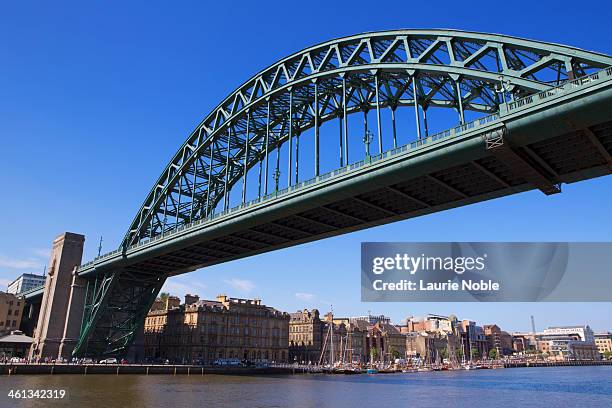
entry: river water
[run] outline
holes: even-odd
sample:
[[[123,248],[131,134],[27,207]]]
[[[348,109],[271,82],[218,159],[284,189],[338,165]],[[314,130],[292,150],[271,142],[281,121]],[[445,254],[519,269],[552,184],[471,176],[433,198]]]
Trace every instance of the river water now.
[[[612,407],[612,366],[570,367],[528,368],[446,372],[364,375],[332,375],[312,374],[288,376],[259,376],[179,375],[175,376],[161,375],[102,375],[6,376],[0,377],[0,407],[24,407],[77,406],[82,408],[147,407],[181,408],[212,407],[335,407],[435,407],[494,406],[509,407],[522,405],[526,407]],[[41,399],[9,399],[8,394],[11,389],[45,389],[66,390],[66,398],[57,400]]]

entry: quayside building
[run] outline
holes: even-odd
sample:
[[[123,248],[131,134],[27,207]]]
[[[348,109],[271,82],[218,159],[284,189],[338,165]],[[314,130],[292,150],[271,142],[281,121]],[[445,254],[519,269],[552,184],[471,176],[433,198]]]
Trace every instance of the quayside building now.
[[[221,294],[214,300],[200,300],[198,296],[186,295],[183,305],[178,297],[170,296],[163,300],[156,301],[145,320],[145,356],[150,361],[168,361],[176,363],[193,363],[210,364],[219,359],[235,359],[252,361],[288,362],[288,352],[289,314],[277,310],[262,304],[260,299],[248,299],[232,298]]]

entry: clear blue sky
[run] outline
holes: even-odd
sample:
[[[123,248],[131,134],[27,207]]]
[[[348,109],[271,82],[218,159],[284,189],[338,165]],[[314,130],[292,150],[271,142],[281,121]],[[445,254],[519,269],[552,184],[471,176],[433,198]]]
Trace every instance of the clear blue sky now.
[[[612,6],[603,1],[592,7],[563,7],[564,3],[550,1],[510,2],[317,2],[177,2],[173,3],[108,1],[85,5],[81,2],[3,2],[0,17],[0,177],[3,226],[0,241],[0,287],[22,272],[42,272],[53,237],[65,230],[87,235],[85,261],[94,257],[100,235],[104,236],[104,248],[107,252],[117,246],[144,197],[171,156],[195,126],[224,96],[260,69],[297,50],[328,39],[367,31],[400,28],[449,28],[499,33],[559,43],[612,54],[610,21]],[[332,301],[336,314],[388,313],[396,322],[408,315],[452,313],[484,323],[496,322],[508,330],[528,330],[530,313],[535,315],[537,326],[590,323],[596,330],[612,330],[611,304],[503,304],[395,303],[361,304],[359,288],[359,253],[361,241],[547,241],[611,241],[610,206],[612,199],[612,176],[565,187],[562,195],[547,197],[536,191],[402,222],[217,266],[172,279],[166,288],[178,296],[191,291],[209,299],[219,293],[244,297],[261,297],[265,303],[287,311],[314,306],[326,312]]]

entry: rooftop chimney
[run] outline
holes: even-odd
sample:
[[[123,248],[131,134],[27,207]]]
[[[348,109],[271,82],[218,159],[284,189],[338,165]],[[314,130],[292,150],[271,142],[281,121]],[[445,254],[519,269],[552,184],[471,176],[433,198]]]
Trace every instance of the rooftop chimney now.
[[[187,306],[195,303],[199,301],[199,296],[197,295],[186,294],[184,298],[185,300],[184,299],[185,306]]]
[[[175,296],[168,296],[168,297],[166,301],[166,310],[170,310],[172,309],[180,306],[180,298],[179,298]]]

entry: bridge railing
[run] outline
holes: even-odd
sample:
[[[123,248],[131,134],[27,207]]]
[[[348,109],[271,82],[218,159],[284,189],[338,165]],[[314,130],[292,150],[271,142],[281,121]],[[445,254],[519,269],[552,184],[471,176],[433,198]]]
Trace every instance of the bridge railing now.
[[[592,74],[569,81],[548,90],[521,98],[507,104],[507,111],[510,112],[542,103],[551,99],[593,86],[606,80],[612,78],[612,66]]]
[[[242,211],[320,182],[335,178],[366,166],[401,155],[435,144],[440,141],[459,136],[466,132],[486,126],[500,119],[500,113],[498,112],[412,142],[348,165],[264,196],[252,200],[221,212],[212,214],[205,218],[178,227],[170,231],[166,231],[152,238],[144,240],[127,248],[131,250],[151,243],[191,228],[229,216]],[[546,91],[535,94],[507,103],[504,109],[507,113],[524,109],[587,87],[593,86],[606,80],[612,78],[612,67],[608,67],[597,72],[565,83]],[[123,250],[120,248],[113,251],[97,257],[92,261],[81,265],[80,269],[88,267],[100,260],[120,254]]]

